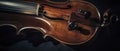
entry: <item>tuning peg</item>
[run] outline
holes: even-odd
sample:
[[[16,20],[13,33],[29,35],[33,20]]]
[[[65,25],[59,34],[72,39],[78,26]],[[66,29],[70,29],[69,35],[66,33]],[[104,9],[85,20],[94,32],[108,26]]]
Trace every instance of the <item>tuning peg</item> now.
[[[91,12],[80,9],[79,8],[78,13],[79,13],[83,15],[85,19],[87,19],[91,16]]]
[[[92,14],[88,11],[85,11],[84,13],[85,19],[88,19],[91,15]]]
[[[111,18],[111,23],[115,23],[115,22],[119,21],[119,19],[117,15],[112,15]]]
[[[73,30],[78,26],[74,23],[76,22],[70,22],[68,28],[69,30]]]
[[[112,23],[116,23],[119,19],[117,15],[114,14],[112,10],[108,9],[109,10],[106,10],[103,16],[103,22],[102,26],[106,26]]]

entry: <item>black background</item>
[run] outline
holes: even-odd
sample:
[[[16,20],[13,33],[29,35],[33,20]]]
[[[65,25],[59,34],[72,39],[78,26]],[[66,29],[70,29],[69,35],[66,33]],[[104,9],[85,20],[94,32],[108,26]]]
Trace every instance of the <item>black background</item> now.
[[[0,46],[0,51],[78,51],[76,50],[81,51],[119,51],[120,47],[120,36],[119,38],[120,30],[119,32],[120,26],[119,28],[120,24],[120,21],[119,21],[115,23],[113,23],[110,25],[106,27],[101,28],[97,33],[97,35],[94,39],[94,40],[90,42],[91,43],[85,45],[71,46],[62,45],[62,44],[55,45],[51,42],[47,42],[43,43],[36,47],[32,46],[32,44],[27,42],[28,41],[22,41],[15,43],[14,43],[10,46]],[[105,11],[106,9],[111,8],[113,10],[113,14],[117,14],[119,17],[119,10],[120,12],[119,7],[120,9],[119,2],[116,0],[85,0],[92,3],[99,9],[99,10],[101,14],[102,15]]]

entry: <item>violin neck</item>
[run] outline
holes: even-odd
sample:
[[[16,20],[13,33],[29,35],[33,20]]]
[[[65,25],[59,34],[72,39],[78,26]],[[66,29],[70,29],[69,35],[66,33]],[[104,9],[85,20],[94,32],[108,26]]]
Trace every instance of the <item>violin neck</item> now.
[[[5,12],[10,13],[8,12],[12,13],[10,12],[15,13],[19,13],[33,15],[38,15],[39,4],[38,3],[28,2],[14,1],[8,1],[0,0],[0,12]]]

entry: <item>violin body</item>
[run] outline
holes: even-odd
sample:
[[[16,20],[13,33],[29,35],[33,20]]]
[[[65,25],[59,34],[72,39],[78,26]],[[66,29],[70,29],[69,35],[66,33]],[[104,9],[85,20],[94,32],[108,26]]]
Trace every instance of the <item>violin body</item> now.
[[[68,5],[72,7],[70,8],[64,7],[60,7],[50,6],[50,4],[49,2],[47,6],[45,3],[45,7],[43,4],[44,8],[45,13],[46,12],[45,16],[47,16],[47,19],[44,20],[48,20],[48,21],[51,25],[52,27],[53,25],[53,30],[48,33],[47,34],[60,42],[65,44],[74,45],[82,44],[90,40],[96,33],[100,25],[100,14],[96,7],[92,4],[88,2],[84,1],[76,1],[78,2],[74,1],[70,1],[72,2],[65,3],[62,5],[66,6]],[[85,17],[84,13],[80,12],[80,10],[84,11],[88,12],[86,11],[90,12],[90,15],[88,17],[90,18],[85,18]],[[70,30],[70,27],[69,27],[71,23],[75,22],[74,26],[75,25],[78,27],[74,28],[76,29]],[[59,20],[59,18],[63,19],[64,20]],[[54,20],[55,18],[57,19],[58,17],[58,20]],[[93,23],[91,22],[96,22],[95,24]],[[63,4],[59,4],[59,6],[61,5]],[[89,19],[93,19],[92,21]],[[96,24],[99,24],[99,26],[97,25]],[[96,21],[93,20],[98,20]],[[52,19],[49,19],[50,18]]]
[[[31,28],[36,29],[41,32],[44,36],[45,39],[48,35],[49,36],[60,42],[60,43],[72,45],[77,45],[82,44],[87,42],[94,37],[99,27],[97,26],[96,25],[96,24],[100,24],[101,23],[96,23],[94,27],[94,23],[92,26],[91,24],[96,21],[94,21],[95,20],[97,20],[97,22],[100,22],[100,15],[98,9],[92,4],[88,2],[84,1],[72,1],[68,3],[65,3],[67,2],[61,4],[60,3],[61,7],[54,7],[57,5],[52,6],[49,6],[53,4],[41,4],[44,6],[44,10],[42,11],[46,12],[42,17],[36,16],[35,17],[31,16],[13,14],[3,13],[0,14],[0,18],[3,18],[1,19],[0,20],[0,25],[4,25],[5,24],[10,25],[14,25],[16,28],[18,32],[16,33],[19,35],[21,31],[27,28]],[[79,10],[90,12],[90,15],[86,19],[84,13]],[[60,18],[64,20],[54,20],[54,19],[55,18]],[[66,6],[70,4],[71,6],[70,8],[64,7]],[[48,19],[51,18],[53,18],[53,19]],[[55,4],[57,3],[52,3]],[[91,21],[92,20],[93,18],[93,21]],[[60,4],[56,4],[58,5]],[[48,16],[49,18],[47,18]],[[62,6],[63,5],[65,6]]]

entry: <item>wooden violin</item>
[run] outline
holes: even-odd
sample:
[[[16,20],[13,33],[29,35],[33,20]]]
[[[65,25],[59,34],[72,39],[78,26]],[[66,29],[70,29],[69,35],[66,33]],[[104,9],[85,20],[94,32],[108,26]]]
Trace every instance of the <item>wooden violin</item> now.
[[[49,34],[48,32],[48,36],[50,33],[50,37],[51,36],[60,42],[67,44],[73,45],[80,44],[84,43],[91,39],[96,33],[96,32],[98,29],[100,25],[101,24],[97,24],[100,23],[100,14],[97,8],[92,4],[88,2],[84,1],[67,1],[63,3],[58,3],[50,2],[50,0],[46,0],[46,4],[44,1],[42,4],[40,3],[43,7],[44,5],[44,10],[42,11],[46,13],[43,13],[43,16],[48,19],[44,19],[46,20],[54,27],[53,32],[52,30]],[[52,4],[56,4],[52,6],[51,6]]]
[[[42,33],[44,35],[43,38],[45,38],[49,36],[60,42],[60,43],[72,45],[77,45],[85,43],[92,39],[95,35],[98,29],[103,23],[100,23],[101,18],[100,15],[100,14],[97,8],[92,4],[88,2],[84,1],[72,1],[68,3],[66,3],[66,2],[59,5],[69,4],[68,5],[70,4],[70,8],[65,7],[61,6],[60,5],[60,9],[59,7],[54,7],[57,5],[51,6],[48,5],[52,5],[50,4],[46,5],[47,4],[43,4],[42,3],[42,7],[45,6],[42,9],[43,12],[38,12],[42,10],[38,10],[37,11],[36,16],[30,16],[17,14],[15,15],[16,14],[1,13],[0,16],[0,25],[10,25],[10,26],[14,25],[15,29],[16,28],[18,36],[21,32],[22,31],[26,30],[24,29],[28,29],[30,28],[35,29]],[[39,17],[39,14],[43,15]],[[40,7],[39,8],[41,7],[41,6],[39,6],[37,7],[36,8]],[[28,12],[26,13],[24,14],[26,14],[30,13]],[[57,3],[52,3],[52,4],[56,4]],[[44,13],[45,10],[46,13]],[[33,9],[32,11],[34,12]]]

